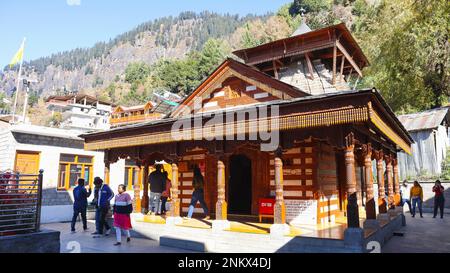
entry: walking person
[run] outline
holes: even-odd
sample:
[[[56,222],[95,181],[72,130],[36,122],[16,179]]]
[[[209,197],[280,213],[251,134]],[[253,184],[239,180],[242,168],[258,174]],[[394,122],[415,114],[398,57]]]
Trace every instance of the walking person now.
[[[110,235],[111,228],[107,222],[106,218],[109,212],[110,208],[110,200],[114,197],[114,193],[108,185],[104,184],[102,179],[97,176],[94,180],[94,184],[97,185],[98,190],[97,193],[98,194],[96,208],[96,212],[98,215],[98,224],[97,231],[93,233],[95,239],[103,235],[104,228],[106,230],[104,234],[106,236]]]
[[[165,215],[167,211],[166,209],[166,205],[168,198],[171,198],[171,181],[168,177],[168,175],[167,171],[164,171],[163,174],[165,178],[166,184],[165,189],[162,193],[161,200],[161,214],[164,215]]]
[[[162,165],[159,164],[155,165],[155,171],[154,171],[149,175],[150,193],[150,213],[153,215],[157,214],[159,215],[161,211],[160,205],[161,203],[161,195],[165,188],[165,181],[166,179],[161,171],[161,166]]]
[[[409,211],[411,214],[412,216],[412,212],[410,198],[410,192],[411,188],[409,185],[407,180],[404,180],[401,187],[400,186],[401,200],[401,205],[403,209],[404,204],[407,203],[408,205]]]
[[[86,190],[85,185],[85,180],[79,177],[78,182],[78,186],[76,186],[73,190],[74,201],[73,208],[73,215],[71,225],[71,232],[75,234],[75,224],[79,214],[81,214],[82,221],[83,225],[83,230],[85,231],[88,229],[87,224],[87,218],[86,218],[88,199],[92,192],[91,188],[89,186],[89,191]]]
[[[130,229],[132,228],[130,215],[133,211],[132,202],[130,195],[126,191],[126,186],[121,183],[118,187],[118,193],[115,197],[114,205],[113,209],[114,213],[114,225],[116,232],[116,238],[117,242],[114,245],[116,246],[121,245],[121,233],[122,231],[126,234],[127,238],[127,242],[131,241]]]
[[[435,183],[434,188],[433,186],[432,190],[435,194],[434,201],[434,214],[433,218],[436,218],[438,209],[439,207],[440,213],[440,218],[443,219],[444,211],[444,205],[445,201],[444,194],[444,188],[441,184],[440,180],[436,180]]]
[[[208,220],[210,219],[208,209],[206,203],[204,199],[204,179],[198,166],[197,165],[194,169],[194,175],[192,184],[194,189],[188,212],[188,214],[187,218],[192,218],[195,206],[199,201],[203,209],[205,216],[204,220]]]
[[[100,214],[100,210],[98,208],[98,198],[100,186],[94,179],[94,197],[91,203],[91,205],[94,205],[95,209],[95,228],[96,228],[95,232],[92,233],[92,235],[98,235],[99,233]]]
[[[415,217],[416,207],[417,206],[418,206],[421,219],[422,218],[423,218],[422,212],[423,194],[423,190],[421,186],[418,181],[414,181],[414,185],[411,189],[410,192],[410,196],[412,203],[412,217]]]

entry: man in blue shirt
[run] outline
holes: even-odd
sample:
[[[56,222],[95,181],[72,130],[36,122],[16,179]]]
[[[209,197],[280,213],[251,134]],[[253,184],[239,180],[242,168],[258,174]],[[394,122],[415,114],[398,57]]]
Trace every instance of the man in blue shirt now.
[[[90,187],[88,192],[85,187],[85,180],[79,177],[78,182],[78,186],[74,188],[73,193],[74,200],[73,209],[73,216],[71,224],[71,229],[72,233],[75,233],[75,224],[79,214],[81,214],[82,221],[83,223],[83,228],[85,232],[87,229],[87,220],[86,216],[87,206],[87,200],[88,198],[91,194],[92,192]]]
[[[94,178],[95,192],[95,196],[94,200],[96,208],[96,226],[97,230],[92,234],[97,236],[94,238],[100,237],[103,233],[104,228],[106,228],[105,236],[108,236],[111,230],[111,228],[107,222],[106,218],[110,208],[110,200],[114,197],[114,193],[108,185],[104,184],[102,179],[98,177]]]

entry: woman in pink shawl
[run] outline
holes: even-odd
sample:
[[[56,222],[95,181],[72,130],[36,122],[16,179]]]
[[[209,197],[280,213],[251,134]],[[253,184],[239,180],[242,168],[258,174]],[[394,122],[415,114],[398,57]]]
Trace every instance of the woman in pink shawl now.
[[[122,230],[126,233],[127,237],[127,242],[130,242],[131,239],[130,232],[131,227],[132,229],[130,215],[133,209],[132,207],[132,203],[130,195],[126,191],[126,186],[122,184],[118,186],[118,193],[115,197],[114,209],[114,226],[116,230],[116,237],[117,241],[114,245],[116,246],[121,245],[121,232]]]

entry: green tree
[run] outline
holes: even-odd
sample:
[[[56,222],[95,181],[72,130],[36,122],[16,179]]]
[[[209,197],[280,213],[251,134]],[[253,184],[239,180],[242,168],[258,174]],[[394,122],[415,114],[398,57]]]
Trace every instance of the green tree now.
[[[333,2],[332,0],[294,0],[294,1],[291,7],[290,6],[290,11],[291,15],[295,15],[300,14],[300,10],[303,8],[306,12],[319,12],[325,10],[330,10],[332,6]]]
[[[416,1],[412,0],[399,0],[394,2],[384,1],[375,17],[377,24],[373,24],[363,29],[359,36],[364,50],[372,62],[366,73],[366,77],[362,85],[377,87],[394,110],[400,112],[407,112],[421,110],[435,106],[439,106],[449,97],[449,68],[450,62],[448,37],[450,37],[449,29],[450,15],[448,1],[444,0],[431,1],[427,0]]]
[[[0,92],[0,109],[9,109],[9,105],[5,103],[4,104],[4,99],[7,99],[5,94],[2,92]]]
[[[139,63],[130,63],[127,67],[125,71],[125,81],[129,83],[132,83],[146,79],[150,74],[150,67],[146,64],[142,62],[137,62]]]
[[[198,57],[198,69],[200,74],[199,77],[203,78],[209,75],[220,63],[224,61],[224,59],[231,53],[231,48],[226,44],[224,40],[216,39],[209,39],[205,44],[203,48]]]
[[[291,14],[290,11],[291,7],[293,3],[288,3],[284,5],[277,11],[277,16],[278,16],[284,19],[291,29],[291,31],[294,31],[296,29],[297,29],[301,22],[301,16],[298,14]]]
[[[62,119],[62,114],[58,112],[55,112],[50,118],[48,122],[47,121],[48,125],[49,125],[53,127],[59,127],[61,125]]]

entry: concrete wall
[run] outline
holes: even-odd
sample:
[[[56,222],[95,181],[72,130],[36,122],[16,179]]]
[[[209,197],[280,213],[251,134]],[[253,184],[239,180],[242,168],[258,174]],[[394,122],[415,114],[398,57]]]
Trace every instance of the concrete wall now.
[[[12,135],[9,129],[7,128],[3,128],[1,129],[0,130],[0,170],[4,170],[13,169],[14,165],[15,156],[15,152],[12,145],[13,141]]]
[[[0,236],[0,253],[60,253],[60,231],[42,230],[36,233],[26,234],[7,236]]]
[[[82,147],[82,141],[77,141],[66,139],[42,136],[15,133],[13,137],[8,141],[8,134],[4,132],[0,132],[0,151],[6,151],[1,153],[0,160],[0,170],[2,170],[14,167],[14,163],[16,151],[32,151],[40,153],[40,159],[39,168],[44,170],[42,209],[41,219],[42,223],[66,221],[71,220],[73,200],[72,190],[57,190],[57,186],[59,173],[59,164],[60,154],[88,155],[93,157],[93,177],[98,176],[103,178],[104,174],[104,156],[103,152],[84,151],[80,146]],[[4,148],[8,145],[8,149]],[[93,196],[89,198],[92,200]]]
[[[110,165],[110,185],[112,190],[116,193],[117,193],[117,189],[119,184],[123,184],[124,182],[125,168],[125,159],[120,159],[115,163]],[[128,191],[129,195],[133,194],[132,191]]]

